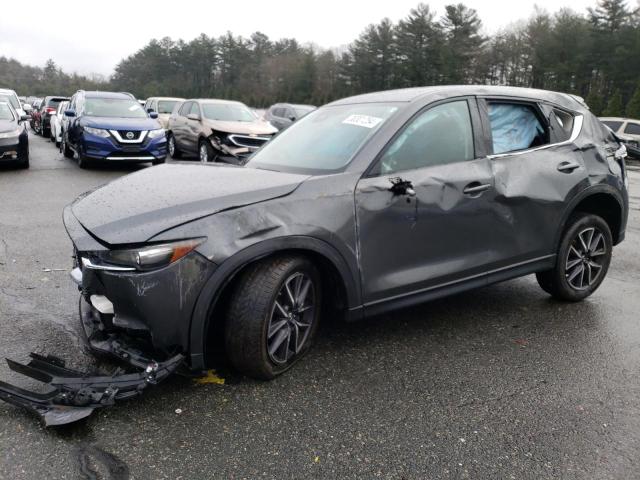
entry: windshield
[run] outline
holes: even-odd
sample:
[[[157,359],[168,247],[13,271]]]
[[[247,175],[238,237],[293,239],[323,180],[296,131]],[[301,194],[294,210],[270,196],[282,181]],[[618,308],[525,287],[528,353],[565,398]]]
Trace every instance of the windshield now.
[[[175,101],[163,100],[162,101],[158,101],[158,108],[157,113],[160,114],[171,114],[175,106],[178,102],[179,101]]]
[[[98,98],[86,98],[84,110],[85,114],[89,116],[106,117],[137,118],[144,118],[148,116],[141,105],[136,100],[130,99]]]
[[[249,110],[249,108],[241,104],[225,103],[203,103],[202,108],[204,117],[211,120],[226,121],[249,122],[253,122],[256,120],[256,116]]]
[[[256,168],[303,173],[327,173],[340,170],[347,165],[358,150],[399,107],[387,104],[354,104],[348,105],[325,107],[308,114],[301,120],[282,132],[255,154],[247,165]]]
[[[0,120],[14,120],[13,114],[9,105],[5,102],[1,103],[0,104]]]
[[[16,96],[11,94],[0,94],[0,101],[3,101],[9,103],[16,109],[21,108],[20,104]]]

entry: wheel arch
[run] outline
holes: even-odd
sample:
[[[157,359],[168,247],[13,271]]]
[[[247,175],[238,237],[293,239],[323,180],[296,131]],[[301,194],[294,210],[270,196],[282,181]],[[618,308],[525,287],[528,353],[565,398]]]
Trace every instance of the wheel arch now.
[[[206,362],[207,344],[212,332],[223,323],[221,315],[230,291],[234,286],[234,282],[244,270],[259,261],[276,255],[299,254],[312,258],[318,266],[326,284],[333,289],[344,309],[360,304],[359,276],[350,268],[347,262],[337,249],[326,242],[313,237],[303,236],[286,237],[270,239],[248,247],[225,260],[206,283],[196,303],[190,325],[190,354],[191,366],[195,371],[204,368]]]
[[[557,232],[555,241],[556,251],[561,239],[569,219],[575,212],[579,212],[595,214],[603,218],[610,228],[614,245],[616,245],[622,240],[621,235],[621,231],[623,224],[623,218],[625,206],[621,195],[616,189],[608,185],[595,185],[585,190],[572,199],[563,216],[561,224],[561,228]]]

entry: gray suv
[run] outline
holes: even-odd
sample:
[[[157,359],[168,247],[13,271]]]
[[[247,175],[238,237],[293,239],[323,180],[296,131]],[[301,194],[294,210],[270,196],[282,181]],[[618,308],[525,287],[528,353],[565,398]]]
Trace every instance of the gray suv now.
[[[287,128],[296,121],[316,109],[317,107],[310,105],[279,103],[270,107],[265,114],[264,118],[279,130],[283,130]]]
[[[142,370],[137,393],[149,383],[149,371],[154,381],[180,363],[195,371],[203,371],[213,352],[222,350],[234,368],[250,377],[271,379],[293,366],[311,346],[320,321],[338,313],[353,321],[500,281],[535,273],[541,288],[559,300],[574,302],[591,295],[605,279],[614,247],[624,239],[628,212],[627,178],[624,165],[625,149],[579,98],[562,93],[505,87],[461,86],[419,88],[373,93],[336,101],[309,114],[262,147],[242,166],[218,164],[171,164],[136,172],[81,197],[64,210],[64,221],[74,246],[75,267],[72,275],[81,290],[81,320],[93,351],[113,354]],[[89,381],[98,400],[104,397],[104,383],[83,377],[83,389]],[[65,383],[67,395],[75,384]]]

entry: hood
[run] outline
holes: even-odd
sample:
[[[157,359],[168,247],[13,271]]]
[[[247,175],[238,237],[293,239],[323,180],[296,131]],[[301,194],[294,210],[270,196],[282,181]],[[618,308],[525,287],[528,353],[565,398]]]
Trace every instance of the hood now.
[[[74,215],[86,230],[99,239],[109,244],[142,243],[170,228],[225,210],[284,196],[294,191],[308,176],[217,164],[205,165],[168,164],[145,169],[123,177],[77,199],[71,206]]]
[[[205,124],[215,131],[238,134],[249,135],[274,135],[278,130],[269,123],[261,121],[250,122],[228,121],[222,121],[205,119]]]
[[[99,117],[87,116],[82,118],[81,124],[85,126],[104,129],[141,131],[142,130],[152,130],[162,128],[157,120],[148,117],[142,118],[130,118],[108,117]]]
[[[15,121],[11,120],[0,120],[0,133],[7,132],[15,130],[17,125]]]

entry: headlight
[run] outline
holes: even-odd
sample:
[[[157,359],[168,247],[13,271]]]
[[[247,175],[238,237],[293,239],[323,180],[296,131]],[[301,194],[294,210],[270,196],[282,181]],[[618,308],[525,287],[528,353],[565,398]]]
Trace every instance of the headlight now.
[[[96,255],[100,261],[98,268],[109,269],[108,265],[119,266],[132,267],[138,270],[147,270],[161,268],[171,264],[182,258],[206,240],[206,237],[186,240],[162,244],[151,245],[139,248],[130,249],[112,250],[100,252]]]
[[[107,130],[103,129],[96,128],[90,127],[84,127],[84,131],[88,133],[99,137],[106,138],[110,137],[110,133]]]
[[[19,136],[22,132],[21,128],[19,126],[16,130],[7,132],[0,133],[0,139],[10,138]]]
[[[161,128],[161,129],[152,130],[148,132],[148,138],[152,139],[155,138],[160,137],[165,135],[165,130]]]

